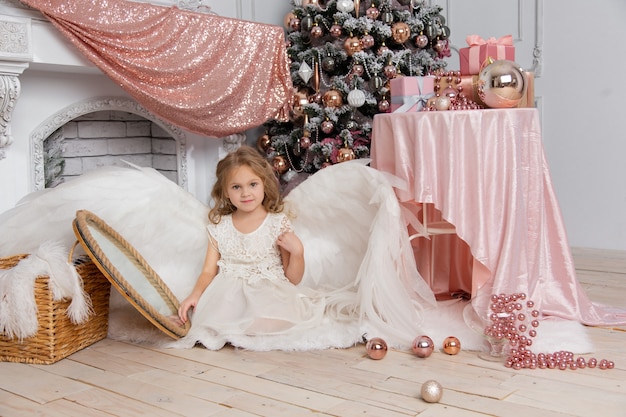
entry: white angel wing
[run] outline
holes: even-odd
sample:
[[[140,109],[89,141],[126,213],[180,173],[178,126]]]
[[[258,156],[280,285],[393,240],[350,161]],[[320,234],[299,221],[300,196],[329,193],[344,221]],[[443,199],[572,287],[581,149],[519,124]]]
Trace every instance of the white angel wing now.
[[[403,216],[388,175],[365,165],[362,159],[334,165],[317,172],[291,191],[286,200],[295,215],[293,221],[294,229],[305,245],[306,272],[301,285],[335,292],[338,313],[351,309],[357,311],[371,329],[377,335],[406,346],[419,332],[423,309],[436,306],[434,294],[418,273]]]

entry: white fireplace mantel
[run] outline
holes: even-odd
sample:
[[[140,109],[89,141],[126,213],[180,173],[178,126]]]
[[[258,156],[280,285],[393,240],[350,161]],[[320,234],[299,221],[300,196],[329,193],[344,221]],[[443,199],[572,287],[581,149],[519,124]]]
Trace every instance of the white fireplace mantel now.
[[[9,209],[23,196],[42,187],[41,174],[40,135],[41,127],[53,126],[67,115],[75,113],[78,105],[87,108],[94,103],[130,103],[133,99],[98,68],[82,55],[41,13],[26,6],[15,0],[0,0],[0,212]],[[177,140],[179,183],[203,202],[208,202],[210,186],[214,180],[214,167],[222,154],[247,141],[244,134],[233,135],[219,140],[204,137],[162,121],[145,110],[136,113],[159,124]],[[177,1],[152,1],[152,3],[169,6]],[[201,11],[207,11],[200,1],[186,1],[203,7]],[[127,105],[131,112],[142,106]]]

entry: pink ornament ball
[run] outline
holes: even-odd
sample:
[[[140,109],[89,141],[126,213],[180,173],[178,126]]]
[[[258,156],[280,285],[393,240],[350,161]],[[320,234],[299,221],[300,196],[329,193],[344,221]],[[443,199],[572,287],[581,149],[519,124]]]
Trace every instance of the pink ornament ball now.
[[[383,359],[386,355],[388,348],[386,342],[381,338],[376,337],[367,341],[366,346],[367,355],[372,359],[377,360]]]
[[[427,358],[433,353],[434,349],[434,343],[430,336],[422,335],[415,338],[412,344],[412,350],[415,355],[420,358]]]
[[[389,112],[390,110],[390,104],[388,100],[384,99],[378,103],[378,108],[380,112]]]

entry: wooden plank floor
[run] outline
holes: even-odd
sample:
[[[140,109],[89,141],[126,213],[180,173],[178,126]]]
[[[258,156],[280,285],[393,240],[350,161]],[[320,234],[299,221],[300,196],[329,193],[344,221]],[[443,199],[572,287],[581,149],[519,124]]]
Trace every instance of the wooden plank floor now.
[[[188,350],[159,350],[106,339],[53,365],[36,365],[0,363],[0,416],[212,416],[216,417],[253,416],[380,416],[384,417],[417,416],[563,416],[626,416],[626,327],[588,329],[596,349],[595,356],[615,360],[615,369],[541,370],[510,370],[499,364],[478,359],[476,352],[463,351],[453,357],[437,351],[428,358],[420,359],[408,352],[390,351],[383,360],[375,361],[367,358],[363,345],[348,349],[306,352],[250,352],[227,348],[214,352],[199,348]],[[626,252],[573,249],[579,279],[593,301],[626,307]],[[422,382],[435,378],[445,389],[440,403],[425,403],[419,395]]]

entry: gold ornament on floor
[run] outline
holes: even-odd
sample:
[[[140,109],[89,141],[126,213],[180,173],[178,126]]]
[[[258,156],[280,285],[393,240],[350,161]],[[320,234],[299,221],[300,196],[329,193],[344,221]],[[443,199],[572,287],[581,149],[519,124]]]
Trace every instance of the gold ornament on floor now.
[[[383,359],[386,355],[388,347],[385,341],[381,338],[376,337],[367,341],[366,346],[367,355],[372,359],[377,360]]]
[[[337,162],[339,163],[355,159],[355,154],[352,148],[344,147],[344,148],[340,148],[338,151],[337,158]]]
[[[323,104],[327,107],[331,107],[335,108],[343,105],[343,98],[341,92],[336,90],[332,89],[327,91],[323,94],[322,99]]]
[[[284,156],[280,155],[278,155],[273,158],[272,163],[273,169],[280,175],[284,174],[288,169],[289,167],[288,163]]]
[[[429,403],[435,403],[439,402],[442,397],[443,393],[443,388],[440,383],[434,380],[428,380],[422,384],[421,391],[420,389],[421,396],[423,400]]]
[[[458,338],[457,338],[453,336],[448,336],[450,337],[445,338],[443,344],[443,351],[447,354],[452,355],[456,355],[461,349],[461,344]]]
[[[257,149],[261,152],[266,153],[269,148],[271,143],[271,139],[267,133],[264,134],[258,137],[256,144]]]
[[[401,44],[405,42],[409,39],[411,34],[409,25],[404,22],[398,22],[393,24],[391,29],[392,33],[392,37],[395,42]]]

